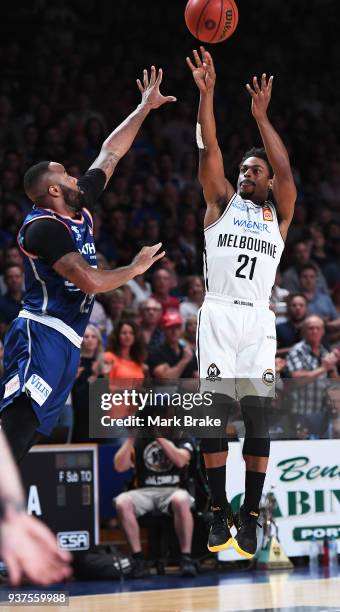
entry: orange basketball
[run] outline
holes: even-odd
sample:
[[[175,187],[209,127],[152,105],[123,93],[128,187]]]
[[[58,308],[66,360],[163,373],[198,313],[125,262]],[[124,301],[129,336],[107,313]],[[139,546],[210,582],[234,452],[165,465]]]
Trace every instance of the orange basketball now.
[[[185,20],[188,28],[192,35],[201,41],[207,43],[218,43],[223,41],[230,37],[234,32],[238,23],[238,10],[234,0],[189,0],[186,6],[185,13]]]

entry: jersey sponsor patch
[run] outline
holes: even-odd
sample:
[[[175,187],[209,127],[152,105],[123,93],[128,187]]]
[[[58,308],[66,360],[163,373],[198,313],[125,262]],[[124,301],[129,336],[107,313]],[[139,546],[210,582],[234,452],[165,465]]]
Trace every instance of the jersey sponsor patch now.
[[[17,374],[9,380],[6,384],[5,386],[4,399],[8,397],[17,391],[20,387],[20,382],[19,375]]]
[[[269,206],[265,206],[262,208],[263,214],[263,220],[272,222],[273,220],[273,213],[270,207]]]
[[[266,370],[265,370],[262,376],[262,380],[266,385],[270,386],[274,384],[275,380],[275,375],[273,370],[272,369],[268,369]]]
[[[220,372],[220,370],[219,369],[215,363],[211,363],[213,364],[210,364],[207,371],[207,375],[206,380],[209,380],[213,382],[222,380],[221,379],[219,376]]]
[[[52,391],[52,387],[50,387],[46,381],[36,374],[32,374],[32,375],[24,387],[29,391],[32,398],[35,402],[36,401],[41,407],[47,399]]]

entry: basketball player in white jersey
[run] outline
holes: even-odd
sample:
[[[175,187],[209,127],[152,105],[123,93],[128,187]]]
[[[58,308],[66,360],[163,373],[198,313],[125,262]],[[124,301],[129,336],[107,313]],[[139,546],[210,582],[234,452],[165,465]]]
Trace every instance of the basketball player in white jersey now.
[[[199,317],[197,347],[201,384],[206,388],[210,384],[215,392],[215,397],[226,406],[235,398],[240,401],[245,427],[243,454],[246,466],[245,497],[238,516],[234,520],[225,490],[228,439],[206,439],[201,442],[212,500],[213,519],[207,548],[215,552],[226,549],[232,544],[239,553],[249,559],[255,554],[257,545],[256,530],[260,503],[268,461],[270,444],[266,414],[275,383],[275,354],[276,348],[275,315],[269,308],[269,299],[289,226],[293,216],[296,191],[286,148],[266,115],[271,96],[273,78],[262,74],[261,84],[254,76],[253,87],[246,85],[252,100],[251,109],[263,141],[264,149],[253,149],[245,154],[240,164],[237,193],[225,176],[222,154],[217,141],[213,104],[216,76],[212,56],[201,46],[201,54],[194,50],[194,61],[187,57],[187,62],[200,93],[197,130],[197,142],[199,149],[199,176],[207,206],[204,223],[205,239],[204,266],[206,296]],[[233,521],[238,530],[234,539],[230,531]]]

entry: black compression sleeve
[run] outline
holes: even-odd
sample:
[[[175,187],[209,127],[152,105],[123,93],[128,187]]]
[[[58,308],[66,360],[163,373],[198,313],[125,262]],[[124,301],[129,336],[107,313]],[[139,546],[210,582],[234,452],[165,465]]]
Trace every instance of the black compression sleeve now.
[[[51,218],[47,219],[38,219],[28,224],[24,236],[24,242],[23,247],[27,252],[42,258],[45,262],[51,266],[62,257],[68,253],[73,252],[77,252],[76,248],[70,233],[66,226],[57,220]]]
[[[93,209],[95,205],[97,200],[102,193],[105,187],[106,180],[106,176],[103,170],[98,168],[96,169],[92,169],[87,171],[83,176],[78,179],[78,184],[80,188],[83,192],[86,200],[86,204],[89,209]]]

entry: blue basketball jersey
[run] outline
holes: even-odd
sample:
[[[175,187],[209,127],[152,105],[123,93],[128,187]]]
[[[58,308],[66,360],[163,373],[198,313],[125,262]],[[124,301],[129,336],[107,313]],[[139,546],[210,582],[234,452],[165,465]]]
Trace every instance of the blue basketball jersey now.
[[[96,260],[96,251],[93,236],[93,224],[91,215],[86,208],[82,208],[80,220],[62,216],[51,210],[40,208],[33,206],[18,233],[18,242],[24,256],[25,284],[25,292],[23,302],[23,309],[19,315],[41,322],[60,331],[76,344],[80,343],[91,314],[94,299],[94,295],[86,294],[73,284],[62,277],[49,265],[41,258],[26,251],[24,247],[24,235],[26,226],[42,218],[52,218],[66,226],[74,242],[76,248],[90,266],[97,267]]]

